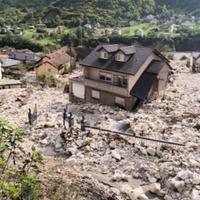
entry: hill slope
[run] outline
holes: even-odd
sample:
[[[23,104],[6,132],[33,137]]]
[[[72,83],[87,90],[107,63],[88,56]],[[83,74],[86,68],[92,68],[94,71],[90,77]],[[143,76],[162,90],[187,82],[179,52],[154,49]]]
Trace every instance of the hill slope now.
[[[118,25],[123,26],[127,25],[129,20],[135,19],[139,19],[143,16],[149,14],[159,14],[163,12],[163,6],[166,5],[168,10],[169,8],[170,10],[169,14],[172,10],[184,11],[188,11],[190,12],[199,8],[200,10],[200,1],[198,0],[132,0],[65,0],[4,0],[0,0],[0,5],[1,15],[4,16],[4,20],[14,24],[19,23],[25,23],[42,22],[46,23],[50,26],[54,26],[58,24],[63,24],[71,27],[79,25],[81,23],[94,22],[98,21],[102,24],[111,25]]]

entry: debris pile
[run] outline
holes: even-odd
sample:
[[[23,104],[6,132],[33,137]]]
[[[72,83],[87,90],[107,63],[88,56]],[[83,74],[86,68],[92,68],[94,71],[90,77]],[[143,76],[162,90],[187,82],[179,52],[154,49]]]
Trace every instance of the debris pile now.
[[[77,175],[70,183],[69,188],[73,187],[78,188],[80,195],[76,199],[114,199],[128,200],[133,199],[142,199],[146,200],[150,199],[179,200],[187,199],[196,200],[200,200],[200,105],[200,95],[199,91],[200,77],[196,74],[192,74],[182,68],[172,76],[173,82],[169,84],[168,88],[165,92],[164,98],[147,103],[136,112],[130,112],[117,108],[112,108],[107,106],[87,104],[70,104],[68,100],[68,95],[57,89],[44,88],[18,89],[0,91],[0,109],[1,117],[5,117],[17,126],[25,127],[27,133],[26,146],[33,144],[42,150],[47,160],[49,159],[53,160],[55,166],[59,166],[57,170],[59,176],[67,179],[69,169]],[[80,131],[80,121],[83,114],[89,125],[111,130],[114,128],[119,129],[119,124],[130,125],[130,134],[133,133],[140,136],[186,144],[184,147],[180,147],[153,142],[139,141],[133,138],[119,135],[114,133],[108,133],[104,131],[87,129],[84,131]],[[62,116],[64,108],[67,108],[68,112],[72,112],[74,117],[74,127],[64,129]],[[38,116],[37,121],[30,127],[27,123],[27,113],[29,108],[33,108],[37,103]],[[62,163],[58,162],[58,158]]]

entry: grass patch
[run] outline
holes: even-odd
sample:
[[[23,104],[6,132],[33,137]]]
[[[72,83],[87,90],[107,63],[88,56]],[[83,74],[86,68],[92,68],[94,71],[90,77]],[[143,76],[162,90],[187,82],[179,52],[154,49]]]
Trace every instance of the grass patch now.
[[[135,36],[136,33],[138,29],[139,29],[143,30],[144,34],[144,36],[147,36],[148,34],[152,29],[158,28],[160,27],[156,24],[142,23],[138,24],[133,25],[135,26],[124,28],[122,34],[126,36]]]

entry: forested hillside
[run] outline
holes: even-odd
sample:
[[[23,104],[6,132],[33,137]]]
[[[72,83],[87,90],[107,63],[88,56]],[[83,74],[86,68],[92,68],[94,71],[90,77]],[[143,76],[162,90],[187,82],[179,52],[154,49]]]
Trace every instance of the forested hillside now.
[[[75,0],[30,0],[0,0],[1,20],[2,22],[2,16],[6,23],[16,24],[21,23],[28,23],[43,22],[52,27],[58,24],[62,24],[66,26],[75,27],[81,23],[94,22],[99,22],[104,25],[123,26],[127,25],[129,20],[137,20],[148,14],[159,14],[164,17],[171,16],[171,14],[177,10],[180,12],[189,11],[189,12],[198,10],[197,8],[200,8],[200,0],[190,0],[192,1],[184,0]]]

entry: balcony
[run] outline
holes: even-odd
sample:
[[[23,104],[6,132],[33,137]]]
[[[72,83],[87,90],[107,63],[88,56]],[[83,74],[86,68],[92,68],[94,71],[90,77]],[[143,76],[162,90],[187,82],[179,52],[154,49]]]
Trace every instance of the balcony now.
[[[103,81],[99,80],[94,80],[87,78],[86,78],[83,76],[80,76],[76,77],[70,78],[70,82],[78,82],[85,85],[87,87],[89,87],[93,88],[97,90],[101,90],[107,92],[109,92],[117,94],[121,96],[128,97],[130,96],[128,90],[128,88],[126,87],[118,86],[111,83],[107,83]]]
[[[114,85],[112,83],[108,83],[98,80],[100,81],[90,79],[86,79],[85,77],[85,86],[94,88],[98,90],[102,90],[107,92],[111,92],[122,96],[128,97],[130,96],[128,92],[128,89],[127,88]]]

